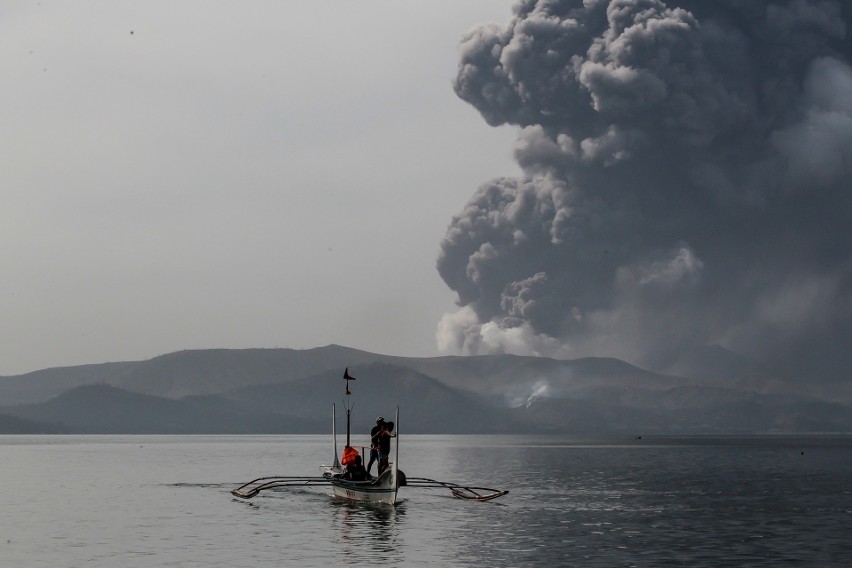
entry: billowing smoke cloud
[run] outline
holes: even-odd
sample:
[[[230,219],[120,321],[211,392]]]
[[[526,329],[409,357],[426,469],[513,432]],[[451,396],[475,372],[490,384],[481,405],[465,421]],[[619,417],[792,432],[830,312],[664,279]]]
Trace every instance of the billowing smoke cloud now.
[[[513,124],[521,127],[514,154],[525,175],[522,179],[496,179],[481,186],[449,228],[436,263],[441,277],[458,295],[459,312],[446,315],[438,327],[439,346],[447,352],[472,353],[505,352],[565,357],[606,354],[662,370],[684,347],[716,343],[814,378],[847,376],[852,368],[852,223],[852,7],[837,0],[521,0],[508,26],[481,25],[462,40],[455,91],[492,125]]]

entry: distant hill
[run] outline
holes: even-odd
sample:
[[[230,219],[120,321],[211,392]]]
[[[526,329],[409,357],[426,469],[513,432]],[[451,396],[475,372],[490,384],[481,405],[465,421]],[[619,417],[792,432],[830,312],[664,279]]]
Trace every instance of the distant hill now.
[[[448,385],[488,397],[498,404],[521,405],[531,398],[542,397],[560,398],[573,397],[582,397],[584,392],[605,386],[662,389],[691,383],[684,378],[668,376],[650,372],[613,358],[586,358],[566,360],[508,355],[492,355],[488,356],[460,357],[408,360],[405,364]]]
[[[77,387],[43,403],[3,407],[2,411],[21,420],[40,421],[49,419],[61,423],[64,430],[72,433],[161,434],[239,433],[330,433],[332,402],[337,402],[338,426],[340,433],[345,431],[344,383],[338,370],[282,385],[265,385],[240,388],[221,395],[192,396],[175,399],[138,394],[107,385],[88,385]],[[397,404],[403,408],[401,422],[406,432],[429,433],[507,433],[516,431],[507,412],[483,404],[470,396],[413,371],[384,363],[373,363],[352,369],[362,375],[354,384],[352,432],[364,443],[379,414],[392,421]]]
[[[66,432],[90,434],[236,434],[259,433],[310,433],[319,431],[319,420],[299,420],[286,416],[260,413],[232,405],[217,397],[188,397],[178,400],[133,393],[107,385],[86,385],[72,389],[44,403],[3,408],[6,413],[26,420],[59,422]]]
[[[306,350],[282,349],[245,349],[239,350],[219,349],[182,351],[156,357],[146,361],[98,364],[48,369],[11,377],[0,377],[0,404],[12,404],[43,402],[73,387],[92,384],[104,384],[135,392],[169,398],[220,393],[244,386],[287,382],[350,365],[380,359],[382,356],[334,345]]]
[[[686,350],[673,362],[665,368],[664,372],[690,379],[695,383],[764,394],[790,394],[852,405],[852,381],[840,384],[825,383],[818,377],[790,377],[781,370],[771,368],[762,363],[733,352],[718,345],[707,346],[696,346]]]
[[[68,433],[68,429],[61,424],[38,422],[4,414],[0,414],[0,433],[5,434],[63,434]]]
[[[353,431],[368,433],[379,415],[390,421],[397,404],[402,408],[402,425],[405,431],[421,433],[507,433],[523,428],[522,424],[512,424],[507,409],[490,406],[474,395],[449,387],[437,380],[407,368],[383,362],[376,362],[349,368],[358,379],[351,384],[353,408]],[[249,387],[226,393],[221,396],[262,413],[278,412],[307,419],[316,418],[319,413],[323,420],[323,432],[330,430],[330,404],[336,401],[339,413],[343,416],[344,383],[340,371],[336,370],[286,384]]]
[[[353,384],[353,432],[367,432],[378,415],[391,416],[397,403],[402,407],[402,429],[416,433],[593,432],[725,433],[730,432],[852,432],[852,412],[847,385],[834,385],[827,392],[809,388],[810,384],[780,378],[757,363],[717,347],[697,351],[680,362],[682,375],[655,373],[612,358],[554,359],[505,355],[466,357],[407,358],[376,354],[334,345],[309,350],[265,349],[183,351],[144,361],[52,369],[0,379],[0,413],[17,422],[0,422],[0,434],[27,427],[86,433],[327,433],[331,402],[343,402],[342,370],[347,367],[357,379]]]
[[[75,387],[90,384],[105,384],[118,381],[122,375],[129,372],[135,367],[144,366],[146,362],[127,362],[123,363],[106,363],[47,369],[10,377],[0,377],[0,404],[13,404],[39,402],[45,401]]]
[[[621,401],[558,399],[541,400],[531,403],[529,407],[513,409],[516,419],[523,417],[537,426],[536,430],[553,433],[572,432],[580,433],[685,434],[728,434],[814,432],[852,432],[852,410],[846,406],[824,402],[779,400],[772,396],[758,395],[739,395],[734,392],[684,392],[680,389],[675,389],[660,397],[648,397],[642,402],[625,403]]]
[[[687,377],[697,380],[729,383],[741,377],[755,373],[766,374],[772,374],[765,365],[724,348],[718,345],[709,345],[707,346],[695,346],[686,350],[667,367],[666,371],[679,376]]]

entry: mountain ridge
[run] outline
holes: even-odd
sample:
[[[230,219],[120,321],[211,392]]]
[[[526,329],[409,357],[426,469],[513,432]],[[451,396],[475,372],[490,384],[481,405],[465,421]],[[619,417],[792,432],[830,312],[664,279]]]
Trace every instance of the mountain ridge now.
[[[593,357],[566,360],[510,355],[414,358],[377,354],[337,345],[306,349],[219,349],[178,351],[148,360],[50,369],[0,379],[0,414],[34,423],[32,428],[63,428],[70,432],[127,433],[298,433],[327,431],[327,406],[342,397],[342,369],[347,368],[359,379],[350,386],[357,395],[359,427],[368,429],[377,414],[389,414],[393,402],[403,405],[409,431],[425,433],[474,433],[607,431],[738,432],[796,431],[801,428],[819,431],[852,431],[852,408],[843,395],[820,396],[794,382],[769,374],[760,364],[716,347],[702,352],[707,368],[713,369],[713,353],[720,356],[718,376],[694,369],[685,376],[656,373],[613,358]]]

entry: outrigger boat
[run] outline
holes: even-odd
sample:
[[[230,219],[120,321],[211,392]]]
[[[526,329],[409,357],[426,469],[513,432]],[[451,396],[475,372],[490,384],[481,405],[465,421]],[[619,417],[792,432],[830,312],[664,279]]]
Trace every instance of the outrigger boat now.
[[[323,478],[328,479],[331,485],[334,496],[345,499],[373,503],[395,504],[399,487],[408,484],[405,475],[398,467],[398,432],[394,459],[385,470],[374,479],[361,481],[354,481],[345,478],[346,468],[341,466],[338,456],[336,438],[336,423],[333,419],[335,454],[334,464],[330,466],[322,465]],[[350,447],[349,419],[351,408],[347,408],[347,442],[346,447]],[[396,411],[395,425],[399,425],[399,407]]]
[[[399,488],[403,486],[426,488],[442,488],[449,489],[454,497],[470,500],[487,501],[505,495],[508,491],[489,488],[468,486],[426,478],[414,477],[408,479],[398,466],[399,446],[399,407],[397,407],[395,419],[396,439],[394,459],[376,478],[363,481],[354,481],[346,478],[347,471],[338,457],[336,418],[336,407],[333,403],[332,431],[334,448],[334,459],[332,465],[321,465],[322,477],[269,476],[257,478],[231,491],[232,495],[244,499],[251,499],[264,490],[315,485],[331,486],[333,495],[337,498],[353,501],[379,504],[396,505]],[[352,405],[348,402],[350,394],[349,381],[356,378],[349,375],[347,366],[343,377],[346,382],[346,400],[347,422],[346,450],[350,450],[350,422]]]

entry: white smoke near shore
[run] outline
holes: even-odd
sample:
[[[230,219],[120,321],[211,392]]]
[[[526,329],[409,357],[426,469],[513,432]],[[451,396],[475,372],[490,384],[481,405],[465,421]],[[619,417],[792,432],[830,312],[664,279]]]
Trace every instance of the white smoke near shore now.
[[[521,389],[514,391],[509,390],[506,394],[508,406],[514,408],[523,406],[529,408],[536,400],[551,398],[555,394],[550,384],[547,380],[537,380]]]
[[[459,311],[445,316],[438,326],[438,345],[444,352],[533,354],[561,357],[605,354],[662,370],[690,345],[718,343],[792,371],[814,373],[816,378],[840,378],[852,367],[852,168],[852,43],[849,36],[852,7],[836,0],[521,0],[507,26],[488,24],[474,29],[462,40],[455,91],[492,125],[513,124],[521,127],[514,153],[525,177],[495,179],[482,185],[449,226],[437,263],[441,277],[458,296]]]

